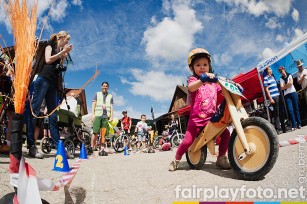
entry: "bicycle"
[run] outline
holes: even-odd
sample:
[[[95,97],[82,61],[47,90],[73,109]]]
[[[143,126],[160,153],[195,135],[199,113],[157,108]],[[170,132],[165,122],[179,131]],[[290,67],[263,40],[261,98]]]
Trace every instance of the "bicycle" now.
[[[183,133],[179,133],[177,129],[175,129],[170,136],[169,140],[173,148],[174,147],[178,147],[182,141],[184,137],[184,134]],[[159,147],[159,142],[162,138],[162,135],[160,135],[156,137],[153,143],[153,147],[156,149],[160,148]]]
[[[279,147],[278,146],[277,133],[271,124],[265,119],[258,117],[249,117],[242,104],[240,96],[243,96],[236,84],[232,81],[223,77],[215,77],[214,79],[210,79],[210,82],[219,83],[222,89],[222,92],[225,98],[215,115],[211,119],[207,125],[202,129],[186,153],[186,158],[190,167],[194,169],[201,169],[206,161],[207,153],[207,146],[211,154],[215,154],[214,140],[218,136],[226,129],[228,125],[232,123],[235,128],[232,132],[228,146],[228,155],[230,164],[235,173],[245,180],[258,180],[264,177],[273,167],[277,159]]]

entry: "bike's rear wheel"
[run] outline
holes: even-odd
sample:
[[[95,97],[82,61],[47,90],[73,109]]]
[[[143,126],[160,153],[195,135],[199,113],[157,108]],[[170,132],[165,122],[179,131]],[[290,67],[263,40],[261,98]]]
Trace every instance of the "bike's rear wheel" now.
[[[71,155],[74,155],[75,153],[75,146],[73,141],[69,138],[67,139],[65,139],[64,144],[64,146],[67,152],[70,152]]]
[[[251,117],[246,119],[242,122],[242,126],[248,143],[252,151],[251,155],[244,153],[244,150],[240,140],[235,129],[232,134],[229,142],[228,153],[230,163],[235,173],[241,177],[246,180],[257,180],[261,179],[271,170],[275,163],[277,159],[279,147],[278,149],[278,145],[277,134],[275,130],[271,124],[266,120],[262,118],[258,117]]]
[[[184,134],[180,133],[178,133],[174,135],[171,140],[171,143],[173,147],[178,147],[180,145],[184,138]]]
[[[192,169],[201,169],[205,163],[207,156],[207,145],[206,145],[202,147],[202,148],[195,152],[192,152],[189,148],[186,153],[186,158],[189,165]]]
[[[51,152],[52,148],[52,142],[50,138],[47,138],[45,137],[41,140],[40,145],[40,149],[41,149],[43,153],[48,154]]]

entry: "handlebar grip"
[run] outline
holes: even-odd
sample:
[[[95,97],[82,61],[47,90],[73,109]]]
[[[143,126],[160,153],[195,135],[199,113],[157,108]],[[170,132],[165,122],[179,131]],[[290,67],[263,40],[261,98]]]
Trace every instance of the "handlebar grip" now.
[[[199,76],[200,80],[204,83],[207,82],[211,82],[216,83],[218,81],[218,77],[215,76],[214,78],[211,78],[205,74],[201,74],[200,78]]]

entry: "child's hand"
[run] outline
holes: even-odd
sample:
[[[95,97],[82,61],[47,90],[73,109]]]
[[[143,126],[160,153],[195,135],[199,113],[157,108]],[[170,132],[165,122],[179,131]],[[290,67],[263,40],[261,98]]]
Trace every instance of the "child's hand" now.
[[[205,73],[201,74],[199,78],[203,83],[208,82],[217,82],[217,78],[215,78],[215,75],[211,73]]]
[[[211,79],[212,79],[216,76],[212,73],[206,73],[207,76]]]

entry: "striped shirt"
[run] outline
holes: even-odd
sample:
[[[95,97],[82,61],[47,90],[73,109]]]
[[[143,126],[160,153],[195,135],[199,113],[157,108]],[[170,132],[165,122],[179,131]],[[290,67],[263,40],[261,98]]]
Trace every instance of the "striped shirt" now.
[[[279,96],[279,91],[277,85],[277,83],[274,77],[272,76],[267,75],[267,76],[264,77],[264,86],[267,87],[271,97],[273,98],[274,97]]]

